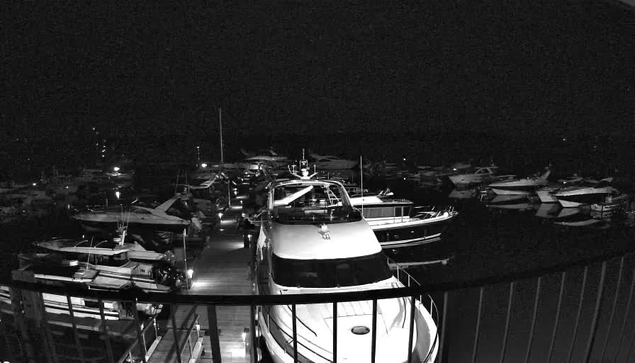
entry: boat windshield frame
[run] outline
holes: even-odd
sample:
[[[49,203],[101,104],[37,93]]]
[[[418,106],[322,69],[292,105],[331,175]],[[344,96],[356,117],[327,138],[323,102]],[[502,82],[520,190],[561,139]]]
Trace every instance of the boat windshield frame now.
[[[269,189],[268,207],[274,220],[282,224],[333,223],[355,222],[361,220],[362,216],[358,209],[351,205],[350,199],[343,184],[335,181],[315,180],[289,180],[273,184]]]
[[[388,280],[393,277],[382,251],[374,254],[361,256],[335,259],[298,259],[282,258],[272,253],[272,261],[271,276],[274,283],[281,286],[297,288],[318,288],[322,289],[361,286]]]

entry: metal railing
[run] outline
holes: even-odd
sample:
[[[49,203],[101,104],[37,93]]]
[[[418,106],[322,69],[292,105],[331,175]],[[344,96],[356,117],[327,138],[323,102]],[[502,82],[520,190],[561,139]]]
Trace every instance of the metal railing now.
[[[537,271],[527,271],[510,275],[450,283],[416,285],[410,274],[400,269],[397,276],[407,286],[402,288],[326,294],[280,295],[271,296],[237,295],[176,295],[153,293],[123,292],[115,294],[111,292],[74,289],[17,281],[6,282],[12,291],[63,294],[68,297],[82,297],[95,299],[101,304],[105,301],[121,301],[129,303],[149,302],[163,305],[163,309],[170,312],[169,317],[134,317],[128,320],[110,321],[101,313],[101,319],[81,319],[74,317],[71,308],[69,317],[41,312],[33,317],[28,311],[45,307],[21,298],[22,294],[12,294],[12,304],[3,307],[0,324],[0,333],[4,338],[6,360],[13,362],[154,362],[161,353],[170,357],[171,361],[182,363],[208,353],[203,346],[209,344],[213,362],[227,360],[226,350],[232,350],[232,361],[236,361],[237,351],[242,350],[244,362],[252,361],[263,356],[264,346],[258,342],[256,321],[256,308],[275,305],[289,305],[293,315],[301,304],[330,303],[336,311],[339,302],[372,301],[375,325],[377,318],[377,304],[379,300],[406,297],[412,302],[425,296],[433,296],[425,304],[427,309],[439,315],[437,321],[439,348],[435,362],[606,362],[624,362],[631,358],[635,341],[635,317],[631,310],[635,279],[635,254],[619,253]],[[241,307],[249,311],[245,320],[238,319],[222,323],[217,317],[224,307]],[[237,343],[243,349],[228,347],[236,342],[223,340],[218,326],[231,324],[244,336]],[[297,328],[294,318],[293,336],[284,338],[289,346],[290,360],[305,361],[298,355]],[[190,307],[190,312],[184,322],[176,313],[179,307]],[[338,344],[335,336],[332,356],[337,360]],[[207,316],[199,314],[197,308],[206,308]],[[373,342],[371,357],[376,358],[376,346]],[[102,351],[104,355],[90,355],[89,351]],[[174,338],[167,344],[170,333]],[[410,341],[413,335],[410,322]],[[333,323],[337,327],[337,313]],[[162,331],[160,324],[169,328]]]

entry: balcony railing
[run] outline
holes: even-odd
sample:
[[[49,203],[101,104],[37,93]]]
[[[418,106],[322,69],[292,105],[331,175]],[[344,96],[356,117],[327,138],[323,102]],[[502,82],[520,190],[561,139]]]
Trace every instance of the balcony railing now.
[[[335,311],[339,302],[370,300],[373,305],[373,314],[377,314],[377,302],[382,299],[406,297],[412,302],[421,301],[429,311],[437,314],[439,349],[434,362],[623,362],[631,358],[635,341],[635,313],[630,311],[635,283],[635,253],[622,253],[582,261],[564,266],[476,280],[416,286],[411,276],[403,270],[398,270],[398,278],[406,284],[404,288],[341,293],[263,296],[249,295],[177,295],[123,291],[118,293],[57,287],[21,281],[13,281],[2,284],[11,287],[10,302],[1,304],[0,334],[5,346],[3,359],[12,362],[194,362],[198,358],[211,356],[214,362],[267,359],[264,347],[257,335],[256,310],[278,305],[289,306],[294,319],[298,305],[320,303],[332,304]],[[97,302],[99,318],[79,318],[70,304],[66,314],[46,313],[40,299],[43,293],[66,296],[68,302],[76,298],[91,299]],[[104,302],[119,302],[123,307],[145,302],[162,306],[164,311],[159,316],[145,317],[135,313],[117,320],[106,320]],[[285,343],[291,360],[305,361],[299,354],[295,334],[280,337]],[[226,307],[240,307],[242,312],[235,317],[227,313]],[[337,361],[337,354],[324,360]],[[232,331],[240,332],[236,341]],[[412,340],[412,322],[409,334]],[[334,349],[338,349],[336,338]]]

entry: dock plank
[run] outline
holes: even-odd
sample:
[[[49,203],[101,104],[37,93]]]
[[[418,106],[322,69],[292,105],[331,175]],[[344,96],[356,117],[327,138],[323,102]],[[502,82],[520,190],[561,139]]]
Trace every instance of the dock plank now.
[[[235,233],[219,233],[212,236],[194,260],[188,262],[195,271],[191,290],[182,293],[189,294],[220,295],[252,295],[252,283],[250,271],[251,250],[244,248],[242,236]],[[246,363],[250,361],[248,345],[243,341],[243,330],[250,327],[250,314],[249,307],[243,306],[217,306],[217,319],[222,363]],[[210,329],[208,319],[206,306],[181,305],[176,308],[175,318],[180,341],[185,341],[186,330],[193,324],[194,317],[198,314],[201,334],[203,338],[203,352],[197,362],[212,362],[210,337],[206,333]],[[165,362],[169,363],[176,362],[174,335],[170,321],[164,323],[168,329],[163,335],[162,339],[149,362],[154,363]],[[185,363],[189,357],[189,351],[186,346],[182,358]]]

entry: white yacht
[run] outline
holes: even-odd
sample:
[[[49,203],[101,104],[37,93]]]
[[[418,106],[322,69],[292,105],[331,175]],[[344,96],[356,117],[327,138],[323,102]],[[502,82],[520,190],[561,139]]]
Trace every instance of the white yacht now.
[[[539,176],[526,178],[505,180],[492,183],[488,186],[492,191],[498,195],[520,195],[527,196],[533,194],[538,189],[548,184],[548,178],[551,172],[549,169],[545,173]]]
[[[465,170],[453,175],[449,175],[449,178],[456,187],[467,187],[479,184],[488,184],[499,180],[510,179],[514,177],[514,175],[501,175],[498,166],[485,166],[483,167],[477,167]]]
[[[605,198],[610,195],[617,195],[618,191],[610,185],[613,179],[614,178],[606,178],[592,186],[578,186],[563,188],[552,193],[563,207],[578,207],[578,206],[604,202]]]
[[[351,292],[379,289],[399,288],[404,286],[391,272],[382,248],[369,225],[362,217],[360,211],[353,206],[342,184],[334,181],[309,179],[308,168],[303,168],[303,178],[296,180],[275,181],[269,188],[267,209],[263,215],[257,244],[256,293],[270,295]],[[335,360],[343,362],[367,362],[371,360],[372,339],[375,335],[376,362],[406,362],[410,352],[415,362],[434,362],[438,349],[437,327],[432,315],[419,300],[415,300],[413,312],[410,297],[377,300],[376,333],[372,333],[373,321],[373,302],[368,300],[338,303],[335,317],[332,303],[296,304],[295,323],[291,305],[260,306],[257,313],[258,325],[274,363],[293,362],[295,353],[301,362],[331,362]],[[414,313],[413,346],[409,353],[409,320]],[[334,357],[333,328],[336,321],[337,326],[336,357]]]
[[[312,165],[316,165],[317,169],[324,170],[344,170],[351,169],[359,164],[359,162],[354,160],[344,159],[337,156],[331,155],[321,155],[314,153],[310,153],[309,156],[314,160],[309,163]]]
[[[100,231],[106,228],[112,228],[124,223],[131,227],[145,227],[161,231],[181,232],[193,223],[200,229],[200,222],[197,217],[193,217],[190,211],[184,211],[179,195],[168,200],[155,208],[133,205],[126,209],[121,206],[86,211],[73,216],[72,218],[79,221],[84,228],[90,231]]]
[[[412,201],[404,199],[398,199],[387,197],[384,192],[374,195],[359,195],[350,197],[352,205],[361,210],[366,221],[370,225],[382,247],[387,248],[409,247],[423,244],[438,240],[449,224],[458,214],[453,207],[440,208],[432,207],[428,208],[416,207]]]

